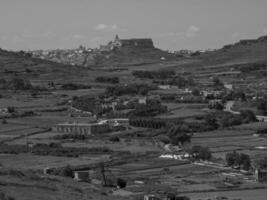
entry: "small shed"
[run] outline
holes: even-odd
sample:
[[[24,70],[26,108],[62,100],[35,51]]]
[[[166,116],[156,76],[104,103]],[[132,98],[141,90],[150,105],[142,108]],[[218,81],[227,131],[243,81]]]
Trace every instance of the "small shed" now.
[[[261,182],[267,182],[267,169],[256,169],[255,171],[255,175],[256,181]]]
[[[88,182],[90,179],[90,172],[88,171],[75,171],[74,174],[74,180],[79,181],[84,181]]]
[[[156,195],[152,194],[146,194],[148,195],[144,195],[144,200],[159,200],[159,199]]]

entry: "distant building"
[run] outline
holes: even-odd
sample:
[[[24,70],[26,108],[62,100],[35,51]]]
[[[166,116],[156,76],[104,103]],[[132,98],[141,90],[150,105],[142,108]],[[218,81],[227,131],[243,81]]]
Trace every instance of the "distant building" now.
[[[213,108],[217,109],[219,108],[223,109],[224,105],[221,99],[211,99],[213,100],[209,100],[208,107],[211,109],[215,109]]]
[[[116,35],[115,39],[107,44],[108,45],[101,45],[100,47],[100,51],[110,51],[117,48],[125,47],[130,46],[128,47],[133,47],[150,48],[154,48],[154,45],[152,39],[148,38],[144,38],[128,39],[120,39],[118,35]]]
[[[138,99],[138,103],[141,104],[147,104],[147,97],[141,97]]]
[[[90,180],[90,172],[88,171],[75,171],[74,174],[74,180],[79,181],[84,181],[89,182]]]
[[[231,84],[224,84],[224,87],[229,90],[233,90],[233,85]]]
[[[158,85],[158,88],[164,90],[171,89],[171,86],[169,85]]]
[[[256,181],[261,182],[267,182],[267,170],[266,169],[262,170],[264,169],[256,169],[255,171],[255,175]]]
[[[144,195],[144,200],[160,200],[158,197],[152,194],[146,194],[148,195]]]
[[[105,133],[109,131],[109,125],[106,123],[69,123],[66,123],[62,124],[58,124],[54,127],[51,129],[56,132],[69,133],[76,133],[90,135],[94,134]]]
[[[129,119],[127,118],[113,118],[115,119],[110,119],[102,120],[98,123],[104,124],[108,124],[111,130],[112,129],[115,127],[120,126],[127,128],[129,128]]]

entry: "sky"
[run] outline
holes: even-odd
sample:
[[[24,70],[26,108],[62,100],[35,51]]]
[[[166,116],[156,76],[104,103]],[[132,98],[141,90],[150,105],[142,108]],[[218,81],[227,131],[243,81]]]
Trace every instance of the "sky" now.
[[[267,0],[0,0],[0,48],[11,50],[26,50],[68,48],[75,48],[81,45],[88,47],[94,48],[113,40],[116,34],[121,38],[152,38],[156,47],[166,50],[172,50],[189,49],[194,50],[219,48],[226,44],[229,44],[244,39],[252,39],[263,35],[267,35]]]

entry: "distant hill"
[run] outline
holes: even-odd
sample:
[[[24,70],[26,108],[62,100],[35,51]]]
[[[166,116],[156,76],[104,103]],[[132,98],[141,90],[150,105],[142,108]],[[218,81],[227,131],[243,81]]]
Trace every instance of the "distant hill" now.
[[[168,61],[181,59],[182,58],[175,55],[165,51],[155,48],[144,48],[128,46],[127,46],[107,52],[104,52],[98,55],[98,60],[97,64],[105,66],[111,65],[126,64],[151,63]]]

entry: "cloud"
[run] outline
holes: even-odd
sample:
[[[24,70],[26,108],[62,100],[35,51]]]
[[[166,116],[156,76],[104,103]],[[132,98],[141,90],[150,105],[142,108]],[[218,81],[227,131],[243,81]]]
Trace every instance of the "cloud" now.
[[[200,30],[199,28],[193,25],[192,25],[188,27],[185,33],[185,37],[190,38],[196,37],[197,35]]]
[[[99,31],[118,31],[120,28],[115,24],[111,25],[103,24],[99,24],[95,26],[94,25],[93,29]]]

